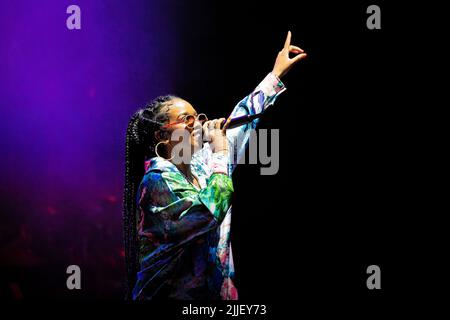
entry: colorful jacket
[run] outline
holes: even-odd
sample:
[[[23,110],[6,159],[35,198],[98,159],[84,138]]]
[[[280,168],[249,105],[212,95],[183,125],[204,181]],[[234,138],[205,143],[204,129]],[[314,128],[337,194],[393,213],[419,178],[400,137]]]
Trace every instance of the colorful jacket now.
[[[139,187],[137,200],[140,213],[138,228],[140,263],[140,270],[137,275],[137,281],[133,291],[133,299],[232,300],[237,300],[238,294],[233,282],[234,274],[233,258],[230,240],[231,208],[231,199],[233,192],[232,173],[238,162],[243,157],[248,144],[251,129],[256,127],[258,119],[250,124],[227,130],[227,138],[231,151],[228,157],[220,153],[212,153],[209,143],[205,143],[202,149],[193,155],[191,162],[191,171],[200,183],[200,189],[188,181],[175,165],[164,159],[156,157],[146,161],[146,172]],[[262,112],[270,105],[274,103],[278,95],[285,90],[283,83],[270,72],[253,92],[238,103],[231,114],[232,117]]]

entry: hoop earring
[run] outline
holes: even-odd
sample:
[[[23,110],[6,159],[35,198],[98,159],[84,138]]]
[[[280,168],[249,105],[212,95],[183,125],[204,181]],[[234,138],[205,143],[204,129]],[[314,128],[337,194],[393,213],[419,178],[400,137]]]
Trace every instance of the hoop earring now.
[[[164,144],[168,144],[169,142],[164,143],[161,141],[157,143],[155,147],[155,152],[157,156],[168,161],[172,160],[173,158],[173,154],[171,158],[167,159],[163,157],[160,156],[158,152],[158,145],[162,143]]]

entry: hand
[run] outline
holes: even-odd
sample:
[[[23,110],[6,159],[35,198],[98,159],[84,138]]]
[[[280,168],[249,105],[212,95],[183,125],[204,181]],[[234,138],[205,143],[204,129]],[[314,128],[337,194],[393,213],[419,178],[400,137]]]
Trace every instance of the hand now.
[[[211,148],[213,153],[220,152],[228,152],[228,142],[226,136],[226,130],[229,125],[231,118],[230,116],[225,124],[222,129],[220,127],[221,123],[226,119],[224,118],[206,121],[203,125],[203,130],[204,140],[209,141]]]
[[[278,53],[272,72],[275,75],[280,78],[287,73],[294,64],[303,59],[307,56],[303,49],[296,46],[290,45],[291,39],[291,33],[289,30],[287,36],[283,49]],[[291,52],[297,55],[292,58],[289,58],[289,53]]]

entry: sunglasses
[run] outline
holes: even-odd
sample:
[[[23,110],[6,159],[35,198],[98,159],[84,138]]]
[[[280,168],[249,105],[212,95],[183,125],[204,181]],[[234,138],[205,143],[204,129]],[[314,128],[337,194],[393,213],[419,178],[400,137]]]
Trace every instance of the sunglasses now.
[[[201,113],[196,116],[192,115],[186,115],[174,122],[163,125],[161,128],[165,128],[164,129],[177,124],[184,123],[189,129],[193,128],[196,120],[200,122],[202,124],[208,120],[207,116],[203,113]]]

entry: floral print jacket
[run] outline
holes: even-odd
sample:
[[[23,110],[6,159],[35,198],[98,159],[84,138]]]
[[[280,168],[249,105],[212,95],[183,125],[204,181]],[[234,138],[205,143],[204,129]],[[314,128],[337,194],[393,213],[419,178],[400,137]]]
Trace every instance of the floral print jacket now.
[[[141,300],[150,299],[215,300],[237,300],[238,296],[237,290],[233,283],[234,271],[233,258],[230,240],[231,206],[231,198],[233,193],[232,172],[244,154],[247,147],[251,129],[256,127],[258,120],[254,120],[253,123],[227,130],[227,137],[230,149],[234,151],[227,157],[220,153],[212,153],[209,143],[205,143],[202,149],[193,155],[191,162],[191,171],[199,182],[201,189],[190,183],[174,164],[157,156],[145,162],[146,172],[139,187],[137,200],[140,213],[138,228],[140,263],[140,269],[133,292],[133,299]],[[231,114],[232,117],[259,113],[275,102],[278,95],[285,90],[284,84],[270,72],[253,92],[238,103]]]

